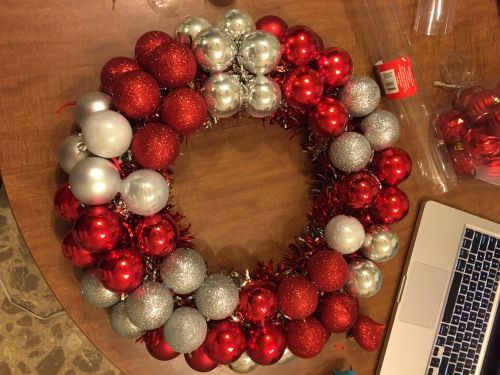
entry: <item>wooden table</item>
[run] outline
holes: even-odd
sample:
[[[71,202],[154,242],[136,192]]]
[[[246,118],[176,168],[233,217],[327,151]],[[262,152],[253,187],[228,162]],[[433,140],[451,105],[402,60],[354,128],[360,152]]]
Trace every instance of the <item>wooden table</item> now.
[[[228,1],[172,0],[165,15],[161,16],[151,11],[145,0],[117,0],[113,11],[111,0],[68,1],[44,0],[26,0],[21,2],[3,1],[0,5],[0,71],[0,167],[12,208],[23,235],[41,271],[61,303],[83,332],[114,363],[127,374],[168,373],[187,374],[192,372],[181,357],[167,363],[152,359],[143,346],[120,338],[111,331],[106,313],[84,303],[79,295],[78,275],[60,253],[60,240],[69,227],[57,219],[52,210],[51,197],[57,186],[66,178],[56,166],[55,157],[57,146],[72,129],[71,111],[56,116],[55,111],[61,104],[98,87],[100,67],[112,56],[131,55],[136,38],[147,30],[158,29],[170,32],[182,16],[193,12],[213,21],[226,9]],[[307,188],[307,162],[296,140],[289,140],[284,131],[275,127],[263,127],[259,121],[242,121],[223,122],[222,128],[192,138],[176,164],[174,200],[192,223],[192,228],[197,237],[196,244],[215,272],[222,265],[239,269],[252,268],[256,260],[279,259],[283,250],[296,234],[300,234],[305,223],[304,213],[309,207]],[[497,3],[493,0],[471,0],[458,3],[455,31],[449,36],[437,38],[411,35],[417,60],[428,90],[435,96],[443,95],[431,87],[433,80],[439,79],[439,62],[452,51],[462,51],[474,57],[480,77],[498,76],[499,28]],[[326,46],[342,46],[352,54],[356,73],[369,73],[370,65],[360,43],[360,38],[347,14],[347,1],[235,1],[231,6],[246,9],[256,18],[266,14],[278,14],[292,24],[310,25],[323,37]],[[380,354],[366,352],[342,335],[334,335],[325,350],[313,360],[296,360],[284,366],[259,367],[254,374],[330,374],[332,370],[350,361],[359,374],[373,374]],[[412,178],[403,184],[411,199],[412,207],[406,220],[394,226],[401,239],[401,250],[398,256],[383,267],[384,283],[379,295],[362,301],[362,310],[382,322],[388,322],[419,204],[424,199]],[[500,221],[500,188],[464,181],[453,193],[435,197],[437,200],[496,221]],[[399,0],[403,28],[410,30],[417,1]],[[402,138],[400,145],[404,148],[411,140]],[[228,368],[215,373],[232,373]],[[345,345],[342,349],[332,343]]]

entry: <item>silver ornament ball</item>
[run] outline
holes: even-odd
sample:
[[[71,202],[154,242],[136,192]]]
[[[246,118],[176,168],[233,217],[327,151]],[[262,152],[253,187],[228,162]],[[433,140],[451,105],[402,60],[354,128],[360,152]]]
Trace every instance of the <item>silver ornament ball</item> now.
[[[125,301],[120,301],[113,306],[111,310],[110,319],[110,323],[113,330],[119,335],[126,338],[132,339],[136,339],[142,336],[146,332],[139,328],[132,323],[128,317],[125,308]]]
[[[69,183],[73,194],[79,201],[85,204],[98,205],[107,203],[113,199],[119,190],[121,179],[119,172],[111,162],[105,159],[97,157],[89,157],[78,162],[71,171],[69,177]]]
[[[100,280],[97,275],[97,269],[88,269],[84,274],[82,278],[80,286],[82,295],[86,302],[96,307],[103,308],[112,306],[120,300],[120,294],[111,291],[105,288]]]
[[[58,150],[58,163],[63,170],[67,173],[70,173],[74,166],[80,161],[85,159],[91,155],[87,150],[86,146],[84,145],[82,137],[78,134],[74,134],[66,138],[61,144]]]
[[[390,228],[384,225],[373,225],[366,231],[365,240],[360,252],[367,258],[376,262],[384,262],[393,258],[397,253],[399,249],[399,240],[397,234],[393,232]]]
[[[376,81],[369,77],[365,76],[353,76],[346,84],[343,89],[341,95],[341,99],[352,116],[357,117],[362,117],[368,115],[376,109],[380,102],[381,94],[380,89]]]
[[[397,141],[400,135],[400,125],[396,116],[392,112],[381,110],[377,110],[372,113],[362,120],[361,125],[362,132],[367,139],[373,149],[377,151],[385,149],[394,145]]]
[[[190,44],[196,37],[201,31],[207,28],[212,27],[211,23],[205,19],[201,17],[193,16],[187,16],[182,19],[175,29],[174,34],[175,37],[179,37],[182,42]]]
[[[245,69],[254,74],[266,74],[274,70],[280,61],[282,50],[280,42],[273,34],[262,31],[255,31],[244,36],[244,37],[240,45],[237,57],[238,61]]]
[[[376,294],[380,290],[382,283],[382,275],[380,270],[377,265],[370,260],[366,259],[357,259],[352,261],[348,264],[349,270],[347,280],[344,289],[350,294],[357,297],[370,297]]]
[[[335,168],[336,168],[344,172],[354,172],[363,169],[371,159],[372,153],[371,147],[367,139],[361,134],[354,132],[344,132],[331,143],[329,150],[329,156]]]
[[[350,254],[360,249],[363,244],[365,238],[365,234],[363,226],[356,218],[344,215],[337,215],[330,220],[325,227],[324,236],[325,241],[330,248],[338,251],[343,254]]]
[[[232,9],[225,12],[217,21],[216,26],[221,29],[228,33],[233,39],[237,39],[250,32],[255,30],[255,23],[252,17],[247,13],[241,10],[237,9]]]
[[[217,73],[206,80],[201,91],[209,111],[214,117],[223,118],[231,116],[238,112],[244,101],[244,89],[237,76],[224,73]]]
[[[190,353],[202,345],[206,337],[207,331],[207,324],[206,320],[196,309],[189,307],[182,307],[173,311],[173,312],[170,318],[164,326],[164,339],[177,353]]]
[[[120,189],[123,201],[129,210],[136,214],[144,216],[149,216],[158,212],[166,206],[169,196],[169,187],[164,177],[159,173],[152,170],[142,169],[133,172],[123,180]]]
[[[164,259],[161,264],[160,269],[161,278],[168,288],[170,288],[175,294],[188,294],[193,292],[200,287],[205,278],[207,269],[204,259],[199,253],[194,250],[186,248],[178,248],[166,257]]]
[[[234,312],[239,300],[239,292],[237,287],[230,277],[218,274],[213,274],[207,277],[206,277],[204,282],[198,289],[195,294],[195,301],[198,309],[207,319],[220,320],[228,317]]]
[[[290,351],[288,347],[286,347],[284,352],[282,356],[276,363],[277,364],[285,364],[291,361],[295,358],[294,354]]]
[[[237,48],[235,43],[228,34],[224,31],[214,27],[210,27],[199,32],[195,39],[194,38],[192,49],[198,63],[203,69],[211,73],[223,71],[229,67],[235,58],[237,52]]]
[[[80,126],[82,121],[88,116],[93,113],[105,110],[109,110],[112,104],[112,100],[110,96],[104,93],[95,91],[96,92],[89,92],[81,96],[76,103],[74,110],[74,114],[75,122]]]
[[[248,373],[252,371],[258,366],[257,363],[252,360],[246,351],[245,350],[240,357],[229,365],[230,369],[236,373],[243,374],[244,374]]]
[[[273,80],[263,75],[259,74],[247,82],[245,86],[246,91],[245,104],[245,109],[248,114],[254,117],[266,117],[272,115],[279,107],[281,103],[281,91],[279,85]]]

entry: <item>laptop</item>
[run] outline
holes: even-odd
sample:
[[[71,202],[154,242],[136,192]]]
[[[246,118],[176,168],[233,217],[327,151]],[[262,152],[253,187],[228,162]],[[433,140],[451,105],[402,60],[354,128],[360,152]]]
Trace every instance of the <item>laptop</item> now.
[[[498,308],[500,296],[499,286],[500,274],[500,225],[433,201],[427,201],[423,206],[417,222],[417,230],[413,238],[412,246],[402,278],[395,305],[390,332],[386,339],[378,370],[380,375],[442,375],[455,374],[500,375],[500,312]]]

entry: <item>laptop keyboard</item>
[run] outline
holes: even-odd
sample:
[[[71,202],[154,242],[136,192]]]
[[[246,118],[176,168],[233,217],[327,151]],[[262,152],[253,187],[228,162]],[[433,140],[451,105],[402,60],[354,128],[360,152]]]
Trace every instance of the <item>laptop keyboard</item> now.
[[[500,239],[485,234],[470,228],[466,227],[464,233],[444,311],[436,337],[435,343],[427,370],[427,375],[445,375],[462,374],[467,375],[475,373],[486,330],[492,309],[500,277]]]

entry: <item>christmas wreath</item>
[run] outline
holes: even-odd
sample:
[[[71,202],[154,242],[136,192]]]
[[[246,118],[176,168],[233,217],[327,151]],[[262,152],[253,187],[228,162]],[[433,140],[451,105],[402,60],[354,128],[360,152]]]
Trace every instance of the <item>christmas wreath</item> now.
[[[222,14],[215,27],[202,17],[185,17],[176,28],[173,37],[161,31],[149,31],[137,39],[134,58],[114,57],[101,68],[101,91],[84,94],[76,103],[74,110],[77,132],[63,141],[58,153],[59,166],[69,174],[69,182],[58,188],[54,199],[55,209],[63,219],[73,222],[72,231],[62,240],[62,252],[74,265],[86,269],[80,285],[84,300],[97,307],[110,307],[110,323],[116,334],[143,342],[153,357],[166,361],[184,353],[187,364],[197,371],[208,371],[223,364],[240,373],[251,371],[255,366],[286,362],[294,356],[311,359],[324,348],[331,332],[349,332],[365,350],[377,350],[385,327],[359,312],[358,298],[370,297],[379,291],[383,277],[377,264],[393,258],[398,249],[398,237],[387,225],[402,220],[409,208],[408,196],[396,186],[409,176],[412,164],[407,152],[393,146],[399,137],[399,122],[392,113],[377,109],[381,93],[375,80],[365,76],[352,76],[352,58],[341,47],[324,48],[321,38],[307,26],[289,26],[278,16],[266,16],[254,23],[252,17],[239,9]],[[286,250],[282,261],[275,268],[271,262],[258,264],[254,271],[208,274],[205,260],[194,248],[189,225],[169,201],[172,169],[182,141],[195,132],[217,125],[219,119],[236,115],[242,108],[248,115],[265,119],[303,137],[303,147],[311,159],[313,205],[308,214],[308,226]]]

